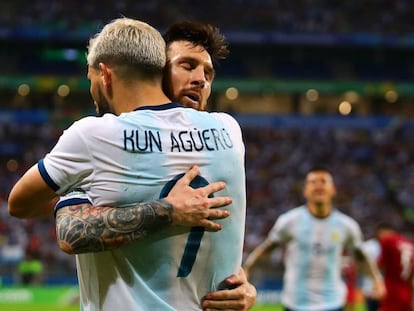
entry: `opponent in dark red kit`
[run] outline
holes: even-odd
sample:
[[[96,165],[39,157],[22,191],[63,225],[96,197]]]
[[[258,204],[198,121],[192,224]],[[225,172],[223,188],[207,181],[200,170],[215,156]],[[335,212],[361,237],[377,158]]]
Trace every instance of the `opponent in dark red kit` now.
[[[414,245],[410,240],[399,233],[389,224],[381,223],[377,229],[377,233],[381,248],[381,252],[378,263],[383,272],[386,289],[386,295],[380,304],[380,311],[412,311],[413,283]]]

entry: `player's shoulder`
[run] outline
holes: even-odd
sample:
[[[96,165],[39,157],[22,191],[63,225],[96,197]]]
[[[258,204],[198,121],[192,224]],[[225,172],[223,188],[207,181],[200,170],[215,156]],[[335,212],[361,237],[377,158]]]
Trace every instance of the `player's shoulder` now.
[[[344,225],[348,227],[359,228],[360,226],[356,220],[350,216],[341,211],[337,209],[335,209],[333,213],[333,214],[337,220],[338,221],[342,223]]]
[[[207,112],[210,116],[211,118],[215,120],[214,123],[218,126],[230,130],[233,134],[242,135],[242,129],[239,123],[236,119],[236,118],[229,114],[224,112]]]
[[[236,119],[235,117],[228,113],[224,112],[208,112],[211,116],[215,118],[220,119],[226,122],[230,122],[239,125],[239,123]]]
[[[72,125],[72,126],[79,127],[87,127],[102,123],[102,124],[106,122],[110,119],[116,117],[113,115],[108,113],[102,116],[86,116],[79,119],[75,121]]]
[[[356,220],[347,214],[336,208],[334,209],[333,209],[332,213],[334,216],[344,220],[352,222],[356,222]]]
[[[304,206],[299,206],[290,209],[281,213],[277,218],[275,222],[275,227],[279,230],[293,230],[293,228],[295,228],[297,223],[301,223],[300,219],[305,218],[307,217],[306,212],[306,207]]]
[[[307,210],[306,206],[302,205],[290,209],[282,213],[279,217],[281,217],[287,219],[294,219],[298,217],[300,217],[307,214],[308,213]]]
[[[386,235],[380,238],[380,240],[390,243],[404,242],[404,243],[413,245],[413,242],[405,236],[395,233],[397,234],[392,234]]]
[[[102,131],[106,129],[109,129],[111,125],[115,124],[118,117],[112,114],[108,113],[101,116],[87,116],[80,119],[76,121],[72,124],[71,128],[75,128],[79,130],[86,131],[91,131],[95,132],[99,130],[100,131]]]

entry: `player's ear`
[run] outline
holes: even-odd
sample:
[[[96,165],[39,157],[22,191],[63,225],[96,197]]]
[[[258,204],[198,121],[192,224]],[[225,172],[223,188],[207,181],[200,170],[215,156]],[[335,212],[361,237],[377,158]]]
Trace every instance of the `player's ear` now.
[[[99,63],[99,68],[101,73],[101,77],[103,85],[107,88],[112,85],[112,78],[111,71],[106,64],[102,63]]]

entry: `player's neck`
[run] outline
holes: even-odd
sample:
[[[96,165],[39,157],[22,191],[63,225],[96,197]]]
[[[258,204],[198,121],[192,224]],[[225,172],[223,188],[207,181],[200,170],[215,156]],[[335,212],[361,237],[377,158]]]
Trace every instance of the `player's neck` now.
[[[325,204],[321,203],[317,204],[313,203],[308,203],[307,206],[308,209],[312,216],[313,216],[317,218],[324,218],[328,217],[331,213],[332,209],[332,206],[329,204]]]
[[[134,87],[120,89],[116,94],[121,94],[117,97],[114,96],[114,101],[120,104],[118,106],[119,113],[132,111],[140,107],[147,106],[154,106],[164,104],[171,102],[171,100],[166,96],[158,85],[142,84],[141,85]]]

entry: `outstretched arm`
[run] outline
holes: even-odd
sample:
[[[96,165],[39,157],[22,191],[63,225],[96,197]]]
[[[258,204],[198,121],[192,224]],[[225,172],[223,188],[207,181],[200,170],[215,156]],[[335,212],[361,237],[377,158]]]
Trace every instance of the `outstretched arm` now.
[[[242,267],[237,274],[234,274],[225,279],[225,284],[228,289],[212,292],[208,294],[203,298],[202,303],[203,311],[228,310],[246,311],[251,309],[255,302],[257,297],[257,292],[255,286],[247,281],[246,275]]]
[[[56,228],[58,244],[63,251],[72,254],[76,253],[95,252],[113,249],[136,240],[143,239],[146,235],[171,225],[191,226],[201,226],[211,231],[221,230],[222,226],[212,220],[225,218],[229,216],[229,211],[213,208],[227,205],[232,202],[231,197],[207,197],[212,193],[225,189],[225,183],[221,182],[212,183],[204,187],[193,189],[190,185],[191,181],[198,175],[200,169],[196,166],[188,171],[183,177],[179,179],[166,198],[148,203],[140,203],[134,206],[121,208],[96,206],[89,204],[82,204],[63,207],[56,212]]]
[[[373,282],[373,291],[375,294],[375,298],[380,299],[384,297],[386,293],[385,285],[383,279],[382,275],[375,261],[371,260],[362,249],[356,249],[355,251],[355,255],[358,260],[362,262],[362,263],[365,267],[369,275]]]
[[[266,239],[253,250],[248,256],[243,266],[248,277],[252,269],[259,259],[270,253],[273,249],[275,249],[278,245],[269,239]]]

